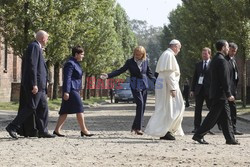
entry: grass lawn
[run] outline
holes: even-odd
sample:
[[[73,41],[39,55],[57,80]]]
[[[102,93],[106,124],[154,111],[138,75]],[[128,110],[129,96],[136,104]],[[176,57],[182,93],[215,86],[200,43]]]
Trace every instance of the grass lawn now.
[[[250,105],[248,104],[245,109],[244,107],[243,109],[242,104],[241,100],[236,100],[237,110],[237,112],[242,113],[249,113],[250,115]]]
[[[0,110],[16,110],[17,112],[19,105],[19,103],[18,102],[0,102]],[[103,102],[108,99],[107,97],[103,97],[101,100],[100,97],[92,97],[89,99],[84,100],[84,105],[92,105],[96,103],[100,103]],[[52,100],[48,100],[48,102],[49,110],[59,110],[60,108],[61,103],[61,99],[59,98],[60,99]]]

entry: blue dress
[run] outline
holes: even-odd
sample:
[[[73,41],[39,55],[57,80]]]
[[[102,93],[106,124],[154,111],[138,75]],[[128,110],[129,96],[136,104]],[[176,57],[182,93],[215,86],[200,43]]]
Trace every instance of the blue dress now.
[[[64,66],[63,71],[63,89],[62,93],[64,94],[65,92],[69,93],[69,98],[66,102],[62,97],[62,99],[61,107],[59,113],[60,115],[65,114],[84,113],[83,105],[80,94],[80,90],[82,89],[82,79],[83,71],[78,61],[73,57],[71,57],[66,63]]]

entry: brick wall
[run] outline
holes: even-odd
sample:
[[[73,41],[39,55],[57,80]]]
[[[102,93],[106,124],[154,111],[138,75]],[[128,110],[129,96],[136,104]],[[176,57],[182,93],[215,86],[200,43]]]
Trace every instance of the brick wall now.
[[[0,98],[0,102],[7,102],[11,100],[11,83],[14,82],[20,82],[21,64],[21,59],[18,57],[13,55],[13,51],[12,49],[8,47],[9,48],[6,47],[4,39],[0,36]]]

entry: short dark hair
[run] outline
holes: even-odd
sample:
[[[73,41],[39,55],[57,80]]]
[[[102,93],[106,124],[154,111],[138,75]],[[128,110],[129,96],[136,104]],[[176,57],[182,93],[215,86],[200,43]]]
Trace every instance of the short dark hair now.
[[[221,51],[223,47],[223,45],[224,47],[227,42],[226,40],[218,40],[215,45],[217,51]]]
[[[230,42],[229,45],[229,47],[234,49],[238,49],[238,48],[237,44],[236,44],[232,42]]]
[[[79,54],[84,52],[84,49],[78,45],[78,46],[73,47],[72,50],[72,55],[74,58],[76,53]]]

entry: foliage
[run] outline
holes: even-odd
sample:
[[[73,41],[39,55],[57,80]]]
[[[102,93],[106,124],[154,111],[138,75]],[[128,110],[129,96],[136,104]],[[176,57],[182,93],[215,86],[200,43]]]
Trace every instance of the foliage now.
[[[136,20],[132,20],[131,22],[133,31],[134,31],[138,41],[138,44],[145,47],[149,61],[150,66],[153,71],[155,70],[157,61],[162,51],[161,47],[162,35],[162,29],[161,27],[157,27],[149,26],[147,22],[146,21]]]
[[[229,0],[223,0],[219,1],[215,0],[183,0],[182,6],[178,6],[176,10],[172,11],[169,16],[170,24],[164,28],[164,37],[172,36],[180,40],[182,44],[182,49],[178,59],[181,69],[183,78],[191,77],[193,72],[193,64],[201,59],[200,57],[202,48],[205,47],[210,47],[214,53],[211,54],[215,54],[215,50],[213,46],[215,42],[219,39],[225,39],[230,42],[234,42],[238,44],[239,48],[238,54],[242,56],[243,62],[243,72],[242,79],[243,87],[246,87],[246,80],[245,76],[246,70],[246,59],[250,57],[249,55],[250,41],[250,0],[239,0],[235,1]],[[245,88],[243,88],[243,97],[246,93]]]
[[[136,43],[136,39],[132,30],[126,13],[115,0],[107,0],[103,1],[95,0],[90,1],[86,0],[76,0],[72,1],[68,0],[42,0],[44,1],[32,0],[27,1],[21,0],[0,0],[1,7],[0,10],[0,33],[13,49],[15,54],[21,57],[24,56],[25,50],[29,42],[34,41],[34,32],[40,29],[47,31],[50,35],[48,44],[45,51],[46,53],[46,58],[51,66],[61,67],[70,54],[72,46],[79,45],[83,46],[85,50],[85,58],[82,64],[84,70],[88,76],[94,75],[98,75],[103,72],[107,72],[115,69],[121,66],[127,58],[131,56]],[[57,82],[58,78],[53,80]]]

